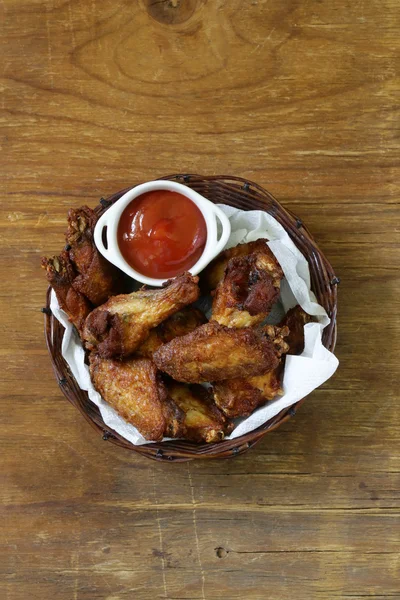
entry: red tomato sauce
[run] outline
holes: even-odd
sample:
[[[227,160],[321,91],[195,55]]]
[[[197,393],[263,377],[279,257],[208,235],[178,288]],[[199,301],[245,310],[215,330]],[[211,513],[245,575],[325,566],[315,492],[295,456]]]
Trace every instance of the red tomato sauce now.
[[[134,199],[124,210],[119,221],[117,235],[118,244],[123,257],[132,268],[144,275],[154,278],[169,278],[191,268],[199,259],[206,243],[207,231],[205,220],[199,208],[190,200],[181,194],[164,190],[156,190],[144,194]]]

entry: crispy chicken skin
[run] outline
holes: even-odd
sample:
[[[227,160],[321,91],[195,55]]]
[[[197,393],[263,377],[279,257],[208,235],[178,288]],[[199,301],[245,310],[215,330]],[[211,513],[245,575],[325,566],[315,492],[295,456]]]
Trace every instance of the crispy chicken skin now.
[[[167,343],[176,337],[184,335],[192,331],[197,327],[207,322],[206,318],[200,310],[192,306],[188,306],[177,312],[170,317],[155,328],[151,330],[148,336],[141,346],[135,351],[135,356],[139,356],[147,358],[151,358],[156,350],[165,343]]]
[[[203,293],[209,293],[215,289],[224,276],[224,272],[229,260],[233,258],[247,256],[254,252],[261,252],[269,257],[271,264],[280,269],[279,265],[266,243],[266,239],[259,239],[252,242],[241,244],[223,251],[213,260],[201,274],[200,279],[200,286]]]
[[[48,258],[43,257],[41,263],[46,272],[47,279],[55,291],[60,307],[68,316],[69,320],[74,324],[80,334],[81,334],[85,319],[92,309],[92,306],[85,296],[74,289],[73,284],[76,277],[76,272],[69,258],[68,252],[64,251],[58,257]]]
[[[223,439],[228,428],[226,418],[213,401],[209,391],[200,385],[187,385],[170,380],[166,382],[167,391],[169,395],[180,410],[184,413],[183,424],[185,431],[184,438],[198,442],[215,442]]]
[[[250,415],[256,408],[271,400],[277,395],[281,393],[280,374],[280,366],[263,375],[249,378],[239,378],[218,382],[213,385],[214,398],[217,405],[229,418],[244,417]]]
[[[150,331],[170,316],[192,302],[196,301],[199,295],[198,277],[194,277],[188,273],[184,273],[167,282],[163,288],[155,290],[144,289],[125,295],[113,296],[103,305],[94,310],[86,319],[83,335],[88,350],[95,350],[102,358],[123,357],[131,355],[146,339]]]
[[[214,399],[217,405],[228,417],[232,418],[248,416],[258,407],[273,399],[277,395],[282,394],[280,379],[281,381],[282,364],[280,360],[278,364],[275,368],[257,376],[242,378],[234,378],[229,380],[217,382],[213,384]],[[289,347],[284,338],[290,333],[287,327],[281,327],[268,325],[263,328],[264,334],[269,338],[273,345],[278,358],[288,351]]]
[[[156,441],[161,440],[163,436],[178,437],[185,431],[182,425],[184,414],[169,398],[166,389],[159,376],[153,362],[147,359],[134,358],[123,361],[101,358],[97,355],[92,353],[89,359],[91,377],[94,385],[105,401],[109,404],[129,423],[135,426],[142,435],[148,440]]]
[[[216,288],[212,308],[212,318],[221,324],[231,327],[245,327],[254,326],[262,322],[269,313],[273,305],[278,300],[280,289],[280,282],[283,276],[282,270],[264,242],[263,248],[246,256],[231,258],[228,262],[222,279]]]
[[[120,271],[105,259],[96,248],[93,237],[94,229],[98,218],[95,212],[86,206],[76,209],[70,209],[68,213],[68,226],[66,234],[66,239],[69,256],[77,271],[77,276],[73,282],[74,289],[85,296],[94,306],[98,306],[107,301],[110,296],[123,291],[124,278]]]
[[[201,326],[185,336],[179,337],[162,346],[155,352],[153,359],[160,370],[165,372],[176,380],[191,383],[196,383],[229,379],[235,377],[244,377],[258,375],[274,368],[279,364],[274,345],[268,338],[252,328],[236,329],[222,326],[214,321],[211,322]]]
[[[298,305],[288,311],[281,323],[282,326],[288,326],[289,332],[286,341],[289,347],[289,354],[298,355],[302,353],[304,349],[304,325],[312,321],[313,317],[309,315]]]

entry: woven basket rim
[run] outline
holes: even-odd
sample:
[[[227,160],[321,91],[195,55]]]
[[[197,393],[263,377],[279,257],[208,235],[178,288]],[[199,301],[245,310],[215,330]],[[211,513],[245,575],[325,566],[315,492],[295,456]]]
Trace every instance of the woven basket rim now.
[[[177,462],[199,458],[227,458],[241,454],[253,446],[267,433],[277,428],[294,415],[306,398],[303,398],[292,406],[283,410],[258,428],[237,438],[209,444],[199,444],[183,440],[173,440],[136,446],[105,425],[97,407],[90,401],[86,392],[80,389],[61,353],[61,345],[64,329],[51,312],[50,307],[51,285],[46,293],[46,306],[43,310],[44,316],[45,339],[55,375],[65,396],[81,413],[94,429],[103,436],[103,439],[156,460]],[[182,182],[207,197],[207,193],[211,194],[211,201],[228,204],[244,210],[265,210],[279,221],[308,261],[313,289],[319,302],[323,305],[331,319],[330,325],[323,330],[323,344],[331,351],[335,349],[337,330],[336,322],[337,310],[337,285],[339,281],[327,259],[318,247],[314,239],[304,223],[291,212],[283,207],[269,192],[254,182],[235,176],[204,176],[193,174],[175,174],[158,178]],[[100,215],[133,186],[131,186],[106,198],[102,198],[95,210]]]

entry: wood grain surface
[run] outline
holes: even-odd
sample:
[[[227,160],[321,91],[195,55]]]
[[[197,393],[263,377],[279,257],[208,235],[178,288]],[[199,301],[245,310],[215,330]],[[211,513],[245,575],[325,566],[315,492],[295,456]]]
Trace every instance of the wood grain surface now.
[[[400,598],[400,569],[399,226],[399,47],[400,6],[397,0],[247,0],[3,0],[0,6],[1,34],[1,292],[2,512],[1,597],[10,600],[141,600],[388,599]],[[102,441],[64,399],[54,379],[44,343],[42,308],[46,286],[38,258],[59,251],[68,206],[96,205],[99,198],[135,183],[174,172],[240,175],[263,185],[308,225],[340,276],[338,356],[342,362],[336,375],[308,398],[298,415],[243,456],[227,461],[156,464]]]

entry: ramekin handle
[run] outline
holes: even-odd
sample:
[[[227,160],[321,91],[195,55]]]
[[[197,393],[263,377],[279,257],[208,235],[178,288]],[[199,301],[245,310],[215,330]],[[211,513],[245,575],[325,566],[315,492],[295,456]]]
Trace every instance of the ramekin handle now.
[[[97,248],[104,257],[111,262],[112,262],[109,250],[109,241],[107,236],[108,232],[108,228],[106,232],[107,248],[104,244],[103,239],[103,234],[104,228],[108,226],[109,214],[110,210],[107,210],[100,218],[97,223],[94,230],[94,241]]]
[[[216,244],[215,254],[219,254],[223,250],[227,243],[231,233],[231,226],[230,222],[228,218],[225,214],[219,207],[214,204],[213,209],[215,217],[220,221],[222,228],[222,232],[220,238]]]

